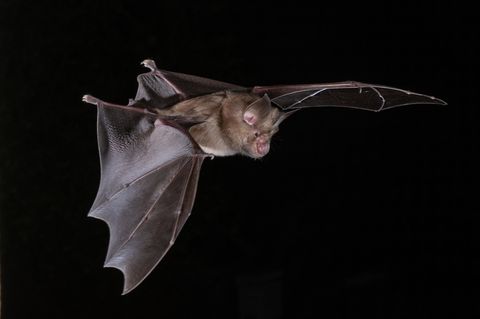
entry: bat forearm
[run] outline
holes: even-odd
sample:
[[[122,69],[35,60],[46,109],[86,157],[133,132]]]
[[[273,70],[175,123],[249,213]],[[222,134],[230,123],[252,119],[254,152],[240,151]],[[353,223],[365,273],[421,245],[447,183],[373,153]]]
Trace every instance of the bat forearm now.
[[[219,93],[203,96],[180,102],[168,108],[160,109],[155,109],[155,112],[160,116],[175,117],[188,119],[191,122],[204,122],[218,114],[224,99],[224,94],[221,92]]]

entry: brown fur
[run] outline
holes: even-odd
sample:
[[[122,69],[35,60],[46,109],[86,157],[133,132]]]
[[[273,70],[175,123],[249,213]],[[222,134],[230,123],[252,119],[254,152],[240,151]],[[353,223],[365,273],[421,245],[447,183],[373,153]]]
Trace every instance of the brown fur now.
[[[271,138],[278,130],[279,120],[282,114],[277,108],[272,106],[268,101],[262,100],[260,96],[251,93],[224,91],[183,101],[166,110],[158,110],[159,115],[176,116],[184,117],[190,120],[201,123],[191,127],[189,131],[193,138],[205,152],[220,156],[240,154],[256,158],[264,156],[266,154],[259,154],[255,145],[260,141],[268,146]],[[255,125],[248,125],[244,119],[244,115],[247,110],[257,118]]]

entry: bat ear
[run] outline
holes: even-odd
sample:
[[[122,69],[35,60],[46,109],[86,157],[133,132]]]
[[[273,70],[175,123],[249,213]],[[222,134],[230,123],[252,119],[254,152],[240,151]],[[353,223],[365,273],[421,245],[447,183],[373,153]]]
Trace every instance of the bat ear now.
[[[289,117],[293,114],[297,112],[300,109],[296,109],[291,111],[285,112],[281,112],[281,114],[277,120],[276,121],[274,125],[274,126],[278,127],[285,119]]]
[[[258,119],[257,117],[252,111],[248,110],[244,112],[243,117],[244,122],[251,126],[255,125]]]
[[[251,126],[256,124],[259,118],[262,118],[268,115],[271,107],[271,103],[269,97],[265,93],[263,97],[256,100],[249,105],[243,115],[244,122]]]

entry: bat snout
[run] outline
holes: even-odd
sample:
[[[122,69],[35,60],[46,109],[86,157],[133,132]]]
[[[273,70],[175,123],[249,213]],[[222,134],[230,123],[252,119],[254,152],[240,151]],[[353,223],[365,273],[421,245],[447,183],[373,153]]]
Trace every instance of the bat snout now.
[[[261,136],[257,138],[255,142],[255,153],[259,155],[256,157],[262,157],[269,153],[270,146],[270,142],[267,136]]]

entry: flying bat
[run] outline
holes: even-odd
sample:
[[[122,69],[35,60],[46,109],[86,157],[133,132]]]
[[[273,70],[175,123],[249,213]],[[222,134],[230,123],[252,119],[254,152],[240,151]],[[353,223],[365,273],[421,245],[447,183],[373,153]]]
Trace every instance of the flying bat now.
[[[136,97],[126,105],[108,103],[89,95],[83,96],[83,101],[97,105],[97,131],[101,170],[99,190],[88,215],[105,221],[109,227],[110,237],[105,266],[119,269],[124,275],[123,295],[128,293],[142,282],[156,266],[173,244],[191,212],[195,197],[199,173],[203,160],[207,157],[241,154],[253,158],[261,158],[269,152],[271,138],[278,131],[280,123],[298,110],[309,107],[344,107],[368,110],[377,112],[408,104],[447,104],[442,100],[429,96],[391,87],[354,82],[343,82],[319,84],[262,86],[246,87],[191,75],[159,70],[153,60],[146,60],[141,63],[151,70],[137,77],[139,84]]]

